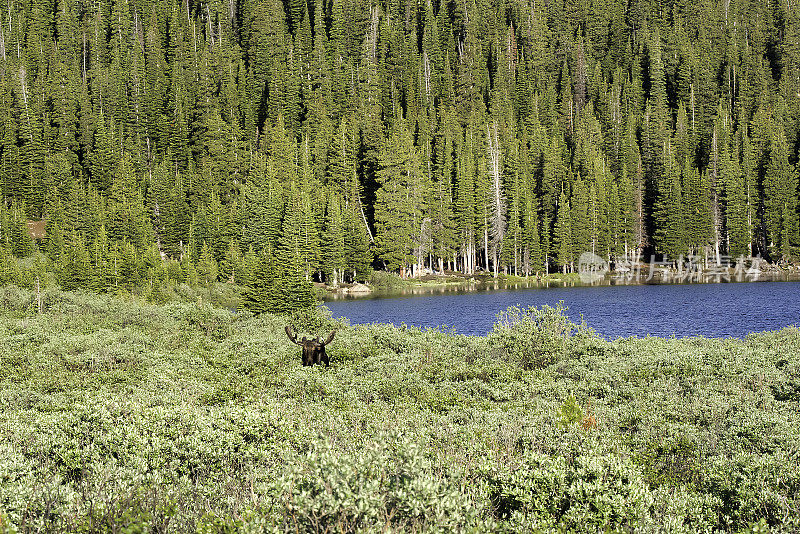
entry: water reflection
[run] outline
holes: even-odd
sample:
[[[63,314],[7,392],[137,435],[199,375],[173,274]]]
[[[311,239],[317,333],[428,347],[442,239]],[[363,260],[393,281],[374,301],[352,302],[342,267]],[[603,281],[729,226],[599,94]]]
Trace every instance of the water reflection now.
[[[754,280],[742,273],[728,276],[714,275],[702,275],[685,282],[664,281],[663,275],[656,272],[651,276],[643,276],[637,280],[631,280],[622,276],[607,276],[602,279],[588,283],[584,283],[573,277],[566,279],[551,278],[537,281],[534,277],[530,281],[520,282],[494,281],[490,279],[481,281],[467,280],[458,283],[418,285],[397,288],[379,289],[367,292],[349,293],[345,290],[327,293],[323,298],[324,301],[375,299],[419,295],[467,294],[471,293],[513,290],[583,287],[635,286],[648,285],[697,285],[702,284],[780,281],[797,281],[797,277],[784,273],[776,272],[760,273],[758,280]]]

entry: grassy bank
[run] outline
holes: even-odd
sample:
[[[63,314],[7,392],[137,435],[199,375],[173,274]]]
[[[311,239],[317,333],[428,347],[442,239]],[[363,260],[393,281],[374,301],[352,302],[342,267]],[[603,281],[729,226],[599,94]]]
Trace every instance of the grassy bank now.
[[[631,338],[607,342],[568,322],[557,309],[504,312],[491,334],[483,338],[383,326],[348,326],[321,315],[293,319],[296,329],[318,334],[340,329],[329,349],[331,368],[302,368],[299,349],[285,338],[286,318],[237,314],[196,304],[151,305],[89,294],[44,293],[42,314],[37,313],[34,295],[21,289],[0,289],[0,499],[1,531],[102,532],[173,531],[374,531],[389,530],[527,532],[540,530],[678,532],[772,530],[790,532],[800,530],[800,331],[792,328],[735,340]]]
[[[581,282],[579,274],[575,273],[563,274],[557,273],[526,277],[500,274],[496,277],[491,273],[482,272],[469,275],[453,272],[445,274],[430,274],[419,277],[402,278],[394,273],[383,271],[374,271],[367,282],[371,289],[384,292],[401,291],[406,289],[423,288],[429,288],[433,289],[445,287],[456,288],[466,288],[504,286],[512,285],[541,286],[546,286],[552,283],[562,283],[566,285],[588,285]],[[335,288],[327,288],[335,291]]]
[[[374,271],[368,281],[369,287],[377,291],[390,293],[416,289],[438,289],[444,287],[461,289],[488,288],[498,288],[519,286],[530,287],[561,287],[609,285],[639,285],[648,283],[663,284],[691,284],[733,282],[772,281],[800,281],[800,267],[793,265],[781,266],[768,266],[760,271],[758,276],[735,274],[732,270],[723,275],[705,273],[701,275],[678,271],[672,268],[666,270],[662,268],[652,270],[646,266],[639,272],[629,276],[624,273],[608,273],[600,280],[583,280],[580,273],[563,273],[557,272],[546,274],[542,273],[526,277],[500,273],[496,277],[491,273],[483,272],[467,275],[455,272],[444,274],[430,274],[420,277],[402,278],[396,274],[384,271]],[[330,293],[340,289],[325,286]]]

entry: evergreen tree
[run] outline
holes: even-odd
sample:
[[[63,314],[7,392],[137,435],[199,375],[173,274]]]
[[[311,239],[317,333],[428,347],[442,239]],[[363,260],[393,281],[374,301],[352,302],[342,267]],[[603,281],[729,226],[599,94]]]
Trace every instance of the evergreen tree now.
[[[97,237],[91,246],[90,251],[91,270],[92,276],[90,283],[90,287],[95,291],[102,292],[113,286],[114,282],[114,269],[113,258],[110,257],[110,245],[105,227],[101,226],[97,234]]]
[[[419,156],[407,129],[401,125],[393,133],[379,156],[379,181],[380,187],[376,195],[375,215],[376,223],[376,241],[378,257],[386,264],[388,269],[401,272],[401,276],[407,275],[407,270],[419,260],[419,252],[422,246],[422,217],[424,210],[425,185],[420,166]]]
[[[208,287],[216,282],[218,274],[218,265],[208,244],[204,241],[201,253],[198,259],[196,268],[199,281],[203,286]]]
[[[115,275],[115,286],[124,288],[130,290],[137,286],[141,280],[141,273],[139,269],[138,255],[135,247],[131,242],[124,241],[117,243],[115,247],[116,253],[114,273]],[[194,285],[198,285],[198,280],[195,278]]]
[[[279,278],[278,267],[273,255],[267,251],[263,251],[258,256],[256,265],[248,284],[246,286],[242,296],[243,304],[247,309],[256,314],[271,312],[277,309],[278,305],[279,297],[277,293],[277,282]]]
[[[589,216],[589,206],[590,202],[588,189],[586,184],[579,175],[574,183],[570,203],[569,224],[571,249],[569,254],[570,262],[579,257],[582,253],[593,250],[591,247],[592,241],[591,237],[592,233],[591,222]]]
[[[289,266],[297,266],[306,280],[310,280],[311,276],[316,272],[319,264],[318,252],[319,248],[319,240],[316,226],[311,209],[309,194],[292,183],[290,187],[290,191],[278,246],[278,257],[282,265]]]
[[[535,203],[530,194],[524,196],[521,228],[522,226],[522,253],[523,271],[526,276],[543,270],[544,266],[539,233],[539,221],[537,216]]]
[[[323,271],[329,284],[336,285],[343,281],[344,271],[346,266],[345,229],[340,202],[336,195],[331,195],[327,205],[324,230],[322,240],[322,261]]]
[[[243,281],[242,277],[243,259],[237,240],[231,240],[223,258],[219,265],[219,276],[222,281],[241,285]]]
[[[553,240],[555,255],[555,262],[563,268],[563,272],[567,272],[568,267],[573,266],[574,259],[573,252],[574,250],[571,225],[572,220],[570,204],[566,192],[562,191],[559,199],[555,227],[553,231]]]
[[[257,268],[258,268],[259,258],[256,254],[252,245],[244,255],[241,263],[240,270],[235,275],[234,281],[240,285],[246,287],[250,285],[254,281]]]
[[[372,270],[373,253],[370,244],[370,238],[362,216],[354,206],[343,210],[343,215],[345,255],[345,270],[351,274],[351,281],[361,281],[366,280],[368,275]]]
[[[21,273],[18,267],[17,262],[14,257],[13,253],[4,246],[0,245],[0,283],[4,285],[16,284],[19,285],[21,280]]]
[[[62,219],[63,212],[59,204],[51,215],[50,219],[47,220],[46,229],[45,251],[50,260],[56,264],[60,262],[65,247],[65,243]]]
[[[751,215],[746,190],[745,178],[736,160],[729,157],[723,164],[723,172],[725,177],[726,205],[726,216],[728,233],[729,249],[730,254],[735,257],[751,255],[751,246],[752,238],[750,224]]]
[[[9,239],[8,245],[10,245],[12,251],[16,256],[23,257],[31,255],[34,251],[34,244],[31,238],[26,224],[27,220],[24,205],[13,203],[10,212],[10,219],[8,227]]]
[[[713,242],[714,236],[713,216],[711,202],[711,196],[708,172],[702,175],[694,168],[688,166],[683,168],[683,203],[686,214],[684,225],[685,229],[685,242],[691,252],[697,253],[702,251]]]
[[[297,311],[306,310],[315,306],[317,302],[313,286],[304,275],[302,269],[302,265],[295,262],[292,262],[285,266],[283,276],[279,283],[275,287],[278,299],[274,306],[270,311],[274,313],[283,314],[288,314]]]
[[[774,132],[770,145],[769,156],[764,177],[764,216],[767,238],[771,253],[776,257],[788,257],[799,243],[798,230],[798,179],[797,172],[788,161],[788,149],[785,135],[779,129]]]
[[[283,188],[272,172],[267,176],[263,176],[267,171],[264,160],[257,155],[255,162],[255,168],[251,175],[251,181],[246,184],[244,190],[244,207],[245,217],[242,242],[249,246],[253,246],[256,251],[267,250],[274,251],[277,247],[278,238],[280,234],[284,208],[284,195]]]
[[[63,289],[68,290],[73,290],[81,288],[88,288],[89,284],[92,279],[92,263],[85,243],[81,235],[73,232],[70,237],[66,245],[64,252],[61,256],[59,272],[59,282]]]
[[[109,194],[106,221],[108,235],[111,240],[126,240],[133,246],[142,247],[152,239],[152,233],[148,215],[144,203],[141,191],[137,185],[137,179],[131,158],[127,154],[119,161],[114,174],[114,181]]]
[[[671,152],[667,150],[665,157],[665,174],[660,183],[658,190],[658,197],[654,210],[655,228],[654,239],[657,251],[662,254],[670,261],[677,261],[680,255],[686,253],[686,235],[683,197],[681,183],[680,170]]]

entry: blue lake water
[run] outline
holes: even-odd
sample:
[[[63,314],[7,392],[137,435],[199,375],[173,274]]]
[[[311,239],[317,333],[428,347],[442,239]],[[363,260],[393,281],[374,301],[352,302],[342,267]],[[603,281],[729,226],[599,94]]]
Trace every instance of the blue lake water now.
[[[580,322],[582,316],[588,326],[607,339],[632,336],[668,336],[741,337],[752,332],[775,330],[791,325],[800,325],[800,282],[751,282],[707,284],[610,286],[512,289],[350,299],[325,302],[335,317],[347,317],[352,324],[383,323],[404,324],[422,327],[435,327],[444,325],[460,334],[484,335],[492,329],[497,313],[511,306],[523,307],[548,305],[554,306],[561,300],[568,308],[567,315],[575,322]]]

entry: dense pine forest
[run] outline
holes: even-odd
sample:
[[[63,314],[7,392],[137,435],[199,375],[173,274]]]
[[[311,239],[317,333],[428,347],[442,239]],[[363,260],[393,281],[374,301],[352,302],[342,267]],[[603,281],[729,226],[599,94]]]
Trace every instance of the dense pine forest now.
[[[614,262],[651,257],[760,255],[772,261],[792,260],[799,248],[797,162],[800,133],[800,7],[795,0],[592,1],[572,0],[218,0],[206,2],[165,0],[3,0],[0,4],[0,164],[3,282],[15,281],[22,264],[30,274],[52,267],[62,288],[103,288],[150,277],[191,282],[273,280],[344,282],[362,279],[373,267],[409,276],[429,270],[525,274],[574,269],[580,252],[591,251]],[[43,235],[30,239],[26,221],[46,221]]]

